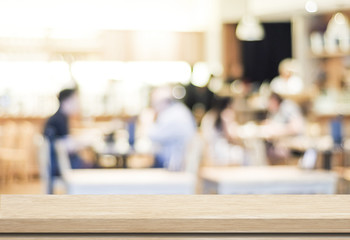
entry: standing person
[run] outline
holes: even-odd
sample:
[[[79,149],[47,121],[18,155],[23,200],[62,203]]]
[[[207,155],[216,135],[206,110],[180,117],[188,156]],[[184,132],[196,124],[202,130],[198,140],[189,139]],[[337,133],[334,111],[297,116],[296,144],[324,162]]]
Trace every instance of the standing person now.
[[[184,160],[186,148],[196,132],[196,124],[193,116],[188,108],[182,103],[175,100],[172,96],[172,92],[170,87],[162,87],[153,91],[151,98],[151,104],[156,114],[156,119],[149,131],[149,137],[155,145],[159,147],[155,157],[155,167],[163,167],[175,171],[179,171],[183,169],[184,165]]]
[[[44,130],[44,136],[49,140],[50,146],[50,161],[49,176],[48,193],[53,194],[53,178],[56,176],[60,176],[60,171],[58,166],[58,162],[55,150],[55,141],[59,139],[64,139],[68,150],[71,164],[72,168],[84,168],[91,167],[89,163],[84,162],[77,154],[77,144],[73,141],[69,135],[69,117],[77,113],[79,108],[78,101],[78,97],[75,89],[64,89],[58,94],[59,106],[57,112],[48,119],[45,125]]]

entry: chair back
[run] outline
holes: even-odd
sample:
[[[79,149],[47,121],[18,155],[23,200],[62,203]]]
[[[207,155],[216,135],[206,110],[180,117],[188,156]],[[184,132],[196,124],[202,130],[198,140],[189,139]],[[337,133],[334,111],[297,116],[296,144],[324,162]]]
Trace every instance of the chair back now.
[[[203,152],[204,142],[200,134],[196,133],[193,137],[191,141],[189,143],[186,150],[185,157],[184,168],[185,172],[188,172],[197,176],[201,161],[203,157]]]
[[[49,182],[50,160],[50,144],[48,139],[42,136],[39,136],[36,142],[38,151],[38,155],[37,157],[38,161],[39,171],[40,178],[43,184],[42,183],[43,193],[47,193],[48,186]]]
[[[57,160],[61,175],[62,175],[63,179],[65,179],[65,177],[72,169],[69,157],[69,155],[66,144],[64,139],[59,139],[55,141],[55,147]]]
[[[25,122],[21,122],[18,127],[19,131],[18,147],[21,149],[30,150],[32,150],[34,145],[35,129],[33,124],[27,121],[23,121]]]
[[[18,125],[16,122],[12,121],[6,121],[3,126],[2,129],[1,138],[0,143],[2,148],[9,149],[14,149],[18,147],[18,134],[19,130]]]

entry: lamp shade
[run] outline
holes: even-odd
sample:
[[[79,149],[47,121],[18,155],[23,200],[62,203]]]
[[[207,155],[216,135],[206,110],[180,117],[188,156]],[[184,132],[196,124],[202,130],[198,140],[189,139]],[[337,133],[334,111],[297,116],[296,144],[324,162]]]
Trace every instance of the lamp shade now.
[[[326,29],[325,36],[326,48],[329,52],[333,52],[337,50],[336,49],[337,41],[339,41],[339,46],[340,50],[345,51],[349,51],[350,49],[350,24],[348,18],[343,14],[339,12],[337,12],[337,13],[333,15],[329,22],[327,26],[327,31]]]
[[[258,41],[264,39],[265,33],[264,29],[262,25],[258,20],[257,18],[252,15],[247,14],[243,16],[241,20],[238,24],[236,30],[236,34],[237,38],[243,41]]]

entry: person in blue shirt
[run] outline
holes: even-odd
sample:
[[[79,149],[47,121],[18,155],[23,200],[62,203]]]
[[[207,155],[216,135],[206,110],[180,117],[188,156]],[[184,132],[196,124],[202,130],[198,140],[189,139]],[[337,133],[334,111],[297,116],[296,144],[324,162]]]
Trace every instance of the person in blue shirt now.
[[[155,157],[155,167],[162,167],[174,171],[179,171],[184,169],[184,160],[187,146],[195,135],[196,129],[196,124],[193,116],[190,110],[182,103],[176,100],[172,96],[172,92],[170,87],[161,87],[154,90],[151,97],[151,104],[156,114],[156,119],[149,131],[149,137],[156,146],[158,146]]]

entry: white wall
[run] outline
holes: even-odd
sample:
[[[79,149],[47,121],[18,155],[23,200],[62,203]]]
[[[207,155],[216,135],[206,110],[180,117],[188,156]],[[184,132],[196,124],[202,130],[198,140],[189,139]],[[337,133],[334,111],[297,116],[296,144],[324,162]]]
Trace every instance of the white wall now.
[[[213,67],[221,62],[222,35],[221,26],[223,22],[238,22],[246,10],[247,0],[0,0],[0,36],[15,32],[22,34],[43,35],[47,34],[47,29],[71,29],[70,33],[89,34],[87,30],[100,29],[142,30],[165,31],[200,31],[206,33],[205,55],[208,62]],[[306,0],[250,0],[248,8],[263,21],[290,21],[295,14],[306,14],[304,7]],[[318,4],[321,11],[329,10],[350,5],[350,0],[315,0]],[[35,31],[32,29],[40,29]]]
[[[18,27],[55,27],[59,28],[66,27],[117,29],[136,30],[134,29],[166,30],[189,31],[205,31],[209,25],[216,7],[214,5],[220,6],[220,20],[227,22],[237,22],[245,11],[245,6],[248,0],[133,0],[0,0],[0,28],[17,26]],[[249,6],[252,12],[264,19],[271,20],[290,19],[296,12],[299,13],[305,12],[304,7],[306,0],[249,0]],[[313,0],[318,3],[321,11],[330,10],[350,6],[350,0]]]
[[[42,27],[47,28],[85,28],[92,29],[96,28],[100,29],[145,30],[154,30],[201,31],[205,30],[208,23],[208,16],[211,9],[206,4],[202,4],[203,0],[89,0],[4,0],[0,0],[0,27],[29,27],[38,28]]]
[[[222,18],[223,22],[237,22],[241,17],[245,11],[245,5],[248,3],[250,11],[264,21],[290,21],[294,15],[299,14],[307,14],[304,8],[305,4],[307,0],[242,0],[221,0],[222,4],[221,5]],[[320,12],[328,11],[332,11],[339,10],[343,8],[350,8],[350,0],[314,0],[317,4]]]

